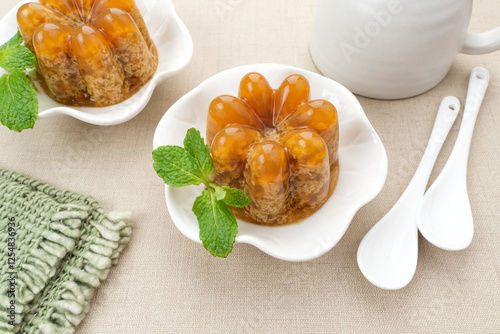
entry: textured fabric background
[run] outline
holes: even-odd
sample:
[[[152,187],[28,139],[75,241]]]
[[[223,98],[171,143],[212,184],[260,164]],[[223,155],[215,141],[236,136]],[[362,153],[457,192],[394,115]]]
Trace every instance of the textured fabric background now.
[[[18,135],[0,127],[0,166],[43,180],[57,187],[92,195],[108,210],[129,210],[133,212],[134,230],[132,239],[110,276],[98,291],[89,314],[78,329],[79,333],[500,333],[500,167],[500,111],[500,53],[474,57],[459,55],[449,75],[433,90],[415,98],[392,102],[358,98],[385,145],[389,161],[389,172],[386,184],[379,196],[359,211],[343,239],[331,252],[316,260],[305,263],[289,263],[275,259],[248,245],[237,245],[228,260],[214,259],[199,245],[185,238],[172,224],[165,206],[162,181],[154,174],[151,156],[153,133],[161,117],[174,102],[202,81],[220,71],[245,64],[271,62],[286,64],[316,71],[307,50],[317,0],[188,0],[173,0],[179,14],[192,34],[195,50],[193,61],[184,71],[158,86],[149,104],[136,118],[124,124],[107,128],[89,125],[68,117],[61,116],[39,121],[34,129]],[[356,252],[361,239],[398,199],[415,171],[426,144],[441,98],[455,94],[464,105],[469,73],[476,65],[490,69],[492,81],[477,122],[469,161],[468,182],[476,228],[474,241],[467,250],[455,253],[441,251],[420,238],[419,264],[415,277],[406,289],[391,292],[378,289],[367,281],[357,267]],[[498,0],[476,1],[471,29],[481,31],[500,25]],[[453,145],[461,123],[457,120],[438,160],[432,180],[442,168]],[[18,0],[1,0],[0,17],[16,4]]]

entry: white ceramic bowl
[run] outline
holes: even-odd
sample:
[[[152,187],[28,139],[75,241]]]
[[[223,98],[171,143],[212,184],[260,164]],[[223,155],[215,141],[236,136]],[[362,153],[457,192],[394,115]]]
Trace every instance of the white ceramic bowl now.
[[[290,261],[304,261],[316,258],[324,254],[334,247],[344,234],[356,212],[378,194],[385,183],[387,172],[387,156],[383,145],[354,95],[341,85],[321,75],[297,68],[273,64],[262,64],[239,67],[222,72],[208,79],[176,102],[163,117],[156,130],[153,144],[154,148],[164,145],[181,145],[188,129],[194,127],[200,130],[203,137],[206,133],[206,120],[209,104],[215,97],[225,94],[237,96],[240,81],[244,75],[250,72],[259,72],[267,78],[272,87],[276,89],[287,76],[293,74],[301,74],[307,78],[311,86],[311,99],[325,99],[333,103],[338,110],[340,132],[339,153],[340,171],[338,184],[334,193],[321,209],[300,223],[279,227],[269,227],[238,221],[239,229],[235,242],[252,244],[268,254],[277,258]],[[181,232],[190,239],[200,243],[198,221],[191,210],[195,198],[200,195],[204,186],[177,188],[166,186],[165,190],[167,206],[172,220]]]
[[[41,119],[61,114],[65,114],[85,122],[97,125],[113,125],[125,122],[139,114],[149,101],[156,86],[164,79],[177,73],[187,66],[193,55],[193,45],[191,37],[187,29],[175,12],[175,8],[170,0],[135,0],[143,16],[151,36],[158,50],[159,58],[159,63],[157,71],[151,80],[137,93],[122,103],[107,107],[99,108],[77,107],[68,107],[53,100],[47,96],[41,88],[38,89],[39,109],[39,118]],[[0,45],[4,43],[16,33],[18,27],[16,17],[17,12],[19,7],[28,2],[37,2],[25,0],[21,2],[10,11],[0,22]]]

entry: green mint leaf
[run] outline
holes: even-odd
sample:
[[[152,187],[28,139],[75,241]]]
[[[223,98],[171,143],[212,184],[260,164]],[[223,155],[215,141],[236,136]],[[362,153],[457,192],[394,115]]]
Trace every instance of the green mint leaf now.
[[[226,186],[222,187],[217,187],[216,192],[216,197],[218,193],[220,195],[216,198],[223,201],[227,205],[231,207],[239,208],[243,208],[251,203],[251,201],[247,194],[243,191],[239,189],[233,188]],[[218,189],[223,189],[219,192]]]
[[[154,162],[153,166],[158,175],[163,179],[166,184],[175,187],[181,187],[191,185],[199,185],[204,182],[203,175],[199,169],[195,158],[188,153],[184,148],[177,146],[162,146],[153,151],[153,156]]]
[[[237,222],[230,210],[223,202],[217,200],[214,193],[209,190],[205,190],[195,201],[192,209],[198,220],[200,229],[200,238],[205,248],[214,256],[226,258],[232,250],[238,230]]]
[[[237,220],[228,206],[241,208],[250,204],[250,199],[243,191],[226,186],[220,187],[212,183],[209,178],[214,169],[209,147],[205,143],[198,130],[193,128],[188,131],[184,140],[184,148],[176,146],[161,146],[153,152],[154,168],[159,176],[168,184],[175,187],[204,184],[209,188],[199,195],[193,204],[192,210],[197,217],[200,229],[200,239],[205,247],[213,256],[226,258],[232,250],[238,230]]]
[[[0,79],[0,122],[13,131],[20,132],[25,129],[33,128],[38,115],[38,102],[35,89],[28,79],[25,73],[20,70],[15,70],[8,74],[4,74]]]
[[[225,192],[224,187],[215,186],[215,196],[217,200],[222,201],[226,196],[226,190]]]
[[[18,69],[23,71],[31,68],[35,67],[37,62],[34,54],[26,47],[22,45],[16,45],[0,50],[0,67],[1,67],[8,71],[12,71]]]
[[[184,146],[187,152],[192,155],[195,159],[200,169],[203,173],[208,181],[208,177],[213,173],[214,169],[212,159],[210,153],[210,148],[205,144],[203,139],[201,136],[199,131],[194,128],[188,129],[188,131],[184,140]]]
[[[0,47],[0,51],[10,48],[23,43],[23,40],[19,30],[17,32],[11,39],[1,46]]]

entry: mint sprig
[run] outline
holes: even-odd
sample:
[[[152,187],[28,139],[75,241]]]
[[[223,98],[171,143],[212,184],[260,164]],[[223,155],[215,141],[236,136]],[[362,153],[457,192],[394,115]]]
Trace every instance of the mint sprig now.
[[[213,256],[226,258],[232,250],[238,230],[237,221],[228,206],[240,208],[250,205],[250,199],[243,191],[225,186],[221,187],[216,185],[210,180],[210,176],[214,171],[210,148],[206,145],[198,130],[192,128],[188,130],[184,142],[184,148],[179,146],[162,146],[153,151],[153,166],[158,175],[170,186],[177,187],[205,184],[207,188],[196,199],[193,205],[192,210],[198,220],[200,229],[200,239],[205,247]]]
[[[19,31],[12,38],[0,47],[0,67],[9,72],[0,76],[0,122],[13,131],[20,132],[25,129],[33,128],[38,114],[38,102],[35,89],[27,76],[26,70],[36,67],[36,57],[28,48],[22,45],[23,40]]]

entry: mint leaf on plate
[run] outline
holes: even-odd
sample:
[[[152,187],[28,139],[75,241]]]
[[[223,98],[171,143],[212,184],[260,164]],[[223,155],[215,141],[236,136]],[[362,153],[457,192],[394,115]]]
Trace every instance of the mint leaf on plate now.
[[[13,131],[20,132],[25,129],[33,128],[38,115],[38,102],[35,89],[23,71],[17,69],[8,74],[4,74],[0,79],[0,119],[1,123]]]
[[[12,38],[0,47],[0,67],[10,72],[0,77],[0,122],[11,130],[19,132],[25,129],[33,128],[38,114],[38,102],[35,89],[24,71],[31,68],[35,67],[37,62],[36,57],[28,48],[22,45],[23,39],[18,31]]]
[[[204,246],[213,256],[226,258],[231,251],[238,231],[238,227],[236,219],[228,206],[241,208],[250,204],[250,199],[243,191],[225,186],[221,187],[216,185],[211,181],[210,176],[214,171],[213,163],[209,148],[205,143],[198,130],[191,128],[187,132],[184,142],[185,148],[177,146],[162,146],[153,151],[153,166],[158,175],[163,179],[166,184],[175,187],[204,184],[208,187],[195,199],[192,210],[198,220],[200,231],[200,238]]]
[[[158,175],[163,179],[166,184],[175,187],[181,187],[191,185],[199,185],[204,182],[203,174],[202,174],[194,157],[189,154],[184,148],[177,146],[162,146],[153,151],[153,156],[154,162],[153,166]]]
[[[198,130],[192,128],[188,130],[188,131],[184,140],[184,146],[187,152],[193,156],[196,160],[201,170],[207,179],[213,173],[214,169],[212,159],[210,153],[210,149],[205,143]]]
[[[18,29],[18,32],[8,41],[4,44],[0,46],[0,51],[4,50],[5,49],[11,48],[17,45],[19,45],[23,43],[23,39]]]
[[[209,190],[205,190],[195,201],[192,209],[198,219],[200,230],[200,238],[205,248],[213,255],[217,257],[227,257],[232,250],[233,246],[238,230],[237,222],[227,205],[215,198],[215,193]]]
[[[216,199],[222,201],[226,196],[226,192],[224,188],[224,187],[215,186],[215,195]]]
[[[0,50],[0,67],[1,67],[8,71],[12,71],[17,69],[23,71],[35,67],[37,62],[34,54],[26,47],[22,45],[13,45],[13,46]]]
[[[226,205],[237,208],[242,208],[250,204],[251,200],[245,192],[239,189],[233,188],[226,186],[218,187],[215,192],[217,199],[223,201]]]

